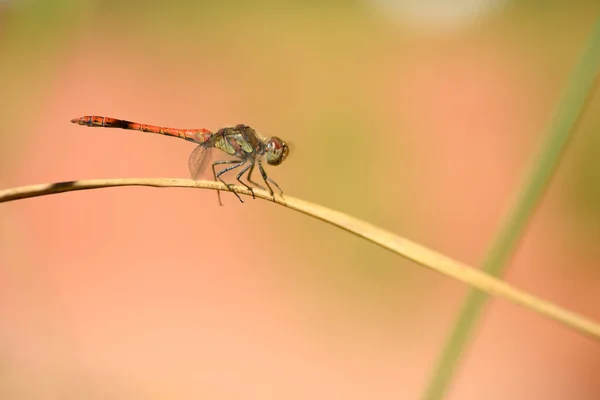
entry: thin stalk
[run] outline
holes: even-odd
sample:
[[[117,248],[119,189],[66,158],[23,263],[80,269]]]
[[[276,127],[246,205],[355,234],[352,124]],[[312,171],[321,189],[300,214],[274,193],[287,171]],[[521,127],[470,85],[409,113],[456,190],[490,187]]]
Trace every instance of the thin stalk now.
[[[255,197],[271,201],[338,227],[430,269],[467,284],[485,293],[506,299],[556,321],[581,334],[600,340],[600,324],[529,294],[483,272],[445,256],[430,249],[343,213],[289,196],[272,198],[265,190],[255,190]],[[146,178],[133,178],[131,179],[112,179],[86,180],[29,186],[0,190],[0,203],[9,201],[72,191],[124,186],[177,187],[198,188],[227,191],[224,184],[212,181],[197,181],[186,179]],[[240,186],[232,186],[233,190],[244,195],[251,195],[249,190]]]
[[[564,95],[555,112],[542,146],[513,204],[493,241],[483,265],[483,271],[492,276],[501,276],[518,243],[558,164],[561,156],[578,121],[583,114],[587,100],[594,86],[600,66],[600,18],[597,19],[586,48],[583,52],[579,63],[571,77]],[[460,359],[472,337],[475,325],[488,298],[485,293],[471,289],[448,338],[423,397],[426,400],[440,400],[444,398]]]

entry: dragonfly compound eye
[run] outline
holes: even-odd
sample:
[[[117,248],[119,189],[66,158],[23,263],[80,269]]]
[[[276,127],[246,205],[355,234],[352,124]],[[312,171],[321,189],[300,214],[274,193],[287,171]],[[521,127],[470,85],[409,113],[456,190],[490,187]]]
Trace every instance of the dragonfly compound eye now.
[[[269,165],[278,165],[282,163],[287,157],[289,152],[289,148],[285,142],[280,139],[276,137],[272,137],[267,143],[266,152],[266,160]]]

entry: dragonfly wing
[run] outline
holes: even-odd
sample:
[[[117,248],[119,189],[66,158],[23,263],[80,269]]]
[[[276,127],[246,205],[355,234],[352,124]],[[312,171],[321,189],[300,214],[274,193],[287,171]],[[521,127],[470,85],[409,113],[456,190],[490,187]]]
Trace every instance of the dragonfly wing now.
[[[218,149],[213,147],[206,147],[200,145],[194,149],[189,158],[188,163],[191,177],[195,180],[203,179],[214,180],[212,165],[214,162],[224,160],[237,160],[238,158],[232,155],[226,154]],[[217,168],[217,172],[223,168]]]
[[[203,178],[212,180],[214,178],[210,169],[209,164],[211,164],[212,158],[212,148],[206,148],[202,145],[198,145],[191,154],[188,161],[188,165],[191,177],[194,180],[198,180]]]

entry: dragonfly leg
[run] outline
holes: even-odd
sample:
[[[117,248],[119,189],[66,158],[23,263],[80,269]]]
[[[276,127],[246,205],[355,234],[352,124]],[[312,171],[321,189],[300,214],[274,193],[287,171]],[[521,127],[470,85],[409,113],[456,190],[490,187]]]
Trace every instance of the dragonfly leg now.
[[[280,192],[280,194],[283,194],[283,192],[279,186],[275,181],[268,177],[262,165],[260,160],[258,160],[258,167],[262,177],[267,186],[268,187],[272,197],[275,199],[274,194],[274,192],[269,183],[269,182],[273,183]]]
[[[223,160],[221,161],[217,161],[212,164],[213,173],[215,177],[215,180],[218,180],[225,184],[230,191],[237,197],[240,202],[244,203],[240,196],[234,191],[231,188],[232,185],[224,181],[221,177],[224,173],[239,167],[245,163],[243,161],[231,160]],[[224,164],[235,164],[226,168],[225,168],[218,173],[216,173],[215,168],[216,165],[221,165]],[[220,198],[220,194],[218,190],[219,202],[221,206],[222,204]]]
[[[250,168],[250,170],[247,176],[247,180],[254,185],[259,188],[263,190],[267,190],[264,187],[251,179],[252,173],[254,169],[256,163],[254,162],[253,162]]]
[[[282,194],[283,196],[283,191],[279,186],[273,179],[269,178],[266,179],[270,182],[279,190],[281,196]]]
[[[236,177],[237,181],[239,182],[251,191],[253,199],[255,199],[255,195],[252,187],[251,187],[247,184],[241,180],[242,175],[250,168],[254,165],[252,164],[250,164],[243,168],[241,172],[240,171]]]

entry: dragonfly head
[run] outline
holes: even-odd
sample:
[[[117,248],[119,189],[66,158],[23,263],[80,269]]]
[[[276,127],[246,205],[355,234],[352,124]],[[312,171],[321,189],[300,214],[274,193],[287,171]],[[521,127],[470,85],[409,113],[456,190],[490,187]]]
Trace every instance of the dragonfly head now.
[[[289,148],[287,144],[277,137],[271,137],[266,146],[266,155],[265,153],[266,160],[269,165],[278,165],[282,163],[287,157],[289,152]]]

